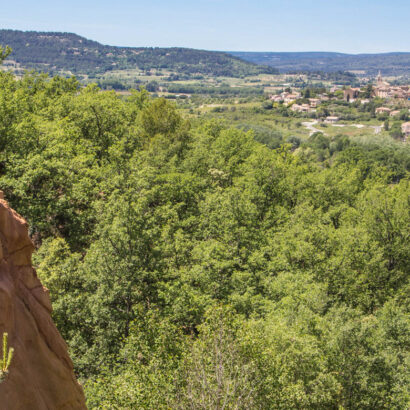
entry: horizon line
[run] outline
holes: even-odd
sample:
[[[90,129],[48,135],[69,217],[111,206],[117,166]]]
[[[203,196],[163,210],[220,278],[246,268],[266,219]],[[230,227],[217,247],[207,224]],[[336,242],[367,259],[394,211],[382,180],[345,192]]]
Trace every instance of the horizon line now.
[[[398,54],[409,54],[410,51],[391,51],[369,52],[352,52],[330,51],[319,50],[293,51],[269,51],[265,50],[263,51],[241,50],[220,50],[209,48],[198,48],[183,46],[123,46],[119,45],[105,44],[99,41],[71,31],[39,30],[29,30],[5,28],[0,28],[0,31],[13,31],[27,33],[47,33],[70,34],[78,36],[87,39],[87,40],[96,42],[104,46],[123,48],[179,48],[203,51],[230,53],[270,53],[274,54],[293,53],[326,53],[357,56],[362,55]]]

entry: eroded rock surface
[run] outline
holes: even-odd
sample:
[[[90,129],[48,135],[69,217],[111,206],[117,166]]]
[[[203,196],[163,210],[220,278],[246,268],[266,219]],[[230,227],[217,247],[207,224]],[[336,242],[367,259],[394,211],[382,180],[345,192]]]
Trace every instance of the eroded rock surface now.
[[[9,345],[14,348],[14,355],[8,377],[0,385],[0,410],[35,410],[86,409],[84,394],[74,375],[72,362],[67,351],[67,346],[51,319],[51,304],[47,290],[42,286],[31,264],[31,257],[34,247],[28,235],[27,225],[24,219],[11,209],[3,198],[0,190],[0,337],[6,331],[9,335]]]

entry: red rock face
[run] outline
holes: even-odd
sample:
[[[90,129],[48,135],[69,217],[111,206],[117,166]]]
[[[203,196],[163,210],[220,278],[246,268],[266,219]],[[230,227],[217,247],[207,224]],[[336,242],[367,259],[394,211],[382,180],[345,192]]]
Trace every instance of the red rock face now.
[[[31,264],[31,257],[34,247],[29,237],[25,220],[10,208],[0,192],[0,338],[5,331],[9,336],[9,346],[14,347],[14,354],[7,378],[0,385],[0,410],[33,410],[86,409],[84,394],[74,375],[72,362],[67,351],[67,346],[55,326],[51,318],[51,305],[47,289],[43,288]]]

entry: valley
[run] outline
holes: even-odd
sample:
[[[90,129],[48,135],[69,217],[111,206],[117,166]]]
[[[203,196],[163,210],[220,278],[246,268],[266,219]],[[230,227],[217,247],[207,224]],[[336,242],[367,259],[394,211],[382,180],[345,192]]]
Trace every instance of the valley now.
[[[0,408],[25,410],[68,409],[192,409],[197,410],[380,409],[401,410],[408,407],[410,333],[408,299],[410,255],[410,88],[406,55],[357,57],[333,53],[280,53],[227,53],[184,48],[110,47],[71,33],[0,30],[0,135],[0,332],[4,339],[0,376]],[[317,65],[325,59],[328,65],[318,72]]]

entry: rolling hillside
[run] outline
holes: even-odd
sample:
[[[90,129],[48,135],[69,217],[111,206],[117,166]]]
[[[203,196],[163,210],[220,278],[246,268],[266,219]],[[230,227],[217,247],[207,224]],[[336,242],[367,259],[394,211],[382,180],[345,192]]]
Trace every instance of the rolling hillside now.
[[[361,54],[356,55],[331,52],[231,52],[232,55],[253,63],[275,67],[282,72],[305,71],[323,71],[327,72],[344,71],[363,71],[363,74],[375,75],[380,69],[383,75],[410,75],[410,53]]]
[[[138,69],[142,70],[161,69],[167,71],[190,75],[200,74],[204,75],[236,77],[264,73],[276,73],[276,69],[265,66],[259,66],[226,53],[182,48],[135,48],[107,46],[72,33],[0,30],[0,45],[9,45],[13,50],[10,59],[18,63],[23,67],[49,72],[68,71],[76,74],[83,73],[92,74],[121,69]]]

